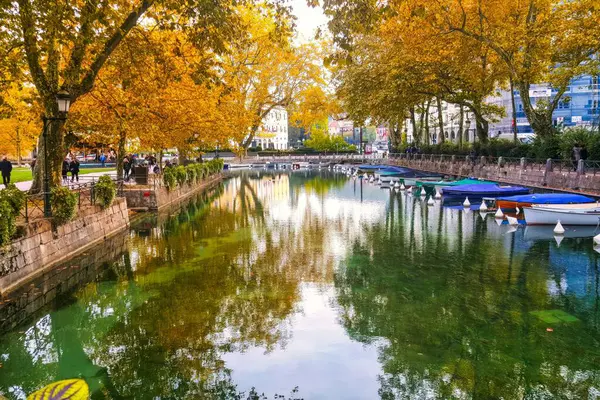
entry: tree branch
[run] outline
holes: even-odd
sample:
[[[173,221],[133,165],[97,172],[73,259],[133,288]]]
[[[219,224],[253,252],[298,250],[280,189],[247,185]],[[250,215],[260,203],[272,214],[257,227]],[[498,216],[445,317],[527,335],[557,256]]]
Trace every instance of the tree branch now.
[[[110,39],[106,42],[103,49],[96,57],[92,63],[90,69],[81,82],[73,91],[72,96],[72,101],[74,101],[80,96],[90,91],[93,87],[95,79],[104,64],[112,53],[129,32],[136,26],[139,19],[154,3],[155,0],[142,0],[142,1],[138,8],[130,13],[117,30],[113,34]]]
[[[29,0],[18,0],[20,21],[22,31],[24,40],[24,46],[27,60],[32,79],[38,91],[42,97],[47,97],[49,93],[48,87],[44,73],[39,61],[39,52],[31,6]]]

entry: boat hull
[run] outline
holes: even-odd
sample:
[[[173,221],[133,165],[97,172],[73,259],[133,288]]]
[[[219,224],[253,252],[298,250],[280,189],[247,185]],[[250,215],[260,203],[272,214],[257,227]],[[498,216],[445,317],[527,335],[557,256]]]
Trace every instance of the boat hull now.
[[[540,208],[533,207],[524,209],[525,216],[525,220],[528,225],[556,225],[560,221],[562,225],[595,226],[600,223],[600,210],[586,211],[562,210],[558,209]]]

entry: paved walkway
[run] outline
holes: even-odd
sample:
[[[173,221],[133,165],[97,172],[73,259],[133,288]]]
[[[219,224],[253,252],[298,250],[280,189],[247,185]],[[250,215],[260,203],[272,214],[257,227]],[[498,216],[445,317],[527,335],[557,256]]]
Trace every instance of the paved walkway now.
[[[97,180],[101,176],[105,175],[109,175],[114,178],[116,178],[116,170],[109,170],[105,172],[99,172],[91,173],[79,176],[79,184],[84,183],[91,182]],[[16,187],[23,191],[28,191],[31,187],[33,181],[24,181],[15,183]],[[69,185],[70,183],[70,175],[69,178]],[[74,183],[77,184],[77,182]]]

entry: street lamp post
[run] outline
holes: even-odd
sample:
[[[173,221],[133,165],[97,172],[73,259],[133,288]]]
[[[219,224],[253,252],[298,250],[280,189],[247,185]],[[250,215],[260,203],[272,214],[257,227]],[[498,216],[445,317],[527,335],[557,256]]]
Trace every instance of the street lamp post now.
[[[47,143],[47,133],[49,124],[58,121],[66,121],[71,102],[71,98],[69,93],[65,91],[61,91],[56,94],[56,98],[58,105],[59,117],[49,117],[43,116],[43,129],[44,159],[44,175],[43,179],[44,201],[44,217],[51,217],[52,213],[50,197],[49,178],[48,156]]]

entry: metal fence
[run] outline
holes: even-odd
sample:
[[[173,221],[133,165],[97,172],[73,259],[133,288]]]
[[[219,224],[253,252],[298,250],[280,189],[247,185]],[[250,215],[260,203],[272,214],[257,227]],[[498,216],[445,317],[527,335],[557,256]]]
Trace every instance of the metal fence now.
[[[23,206],[20,211],[20,216],[27,222],[34,220],[45,218],[44,211],[44,203],[45,191],[37,194],[28,194]],[[96,204],[95,192],[95,187],[98,182],[95,178],[86,182],[76,183],[68,183],[68,188],[77,194],[77,208],[93,206]],[[116,197],[124,197],[124,180],[112,179],[116,186]],[[52,202],[52,193],[49,194],[50,199]]]

